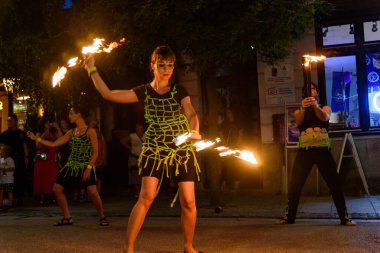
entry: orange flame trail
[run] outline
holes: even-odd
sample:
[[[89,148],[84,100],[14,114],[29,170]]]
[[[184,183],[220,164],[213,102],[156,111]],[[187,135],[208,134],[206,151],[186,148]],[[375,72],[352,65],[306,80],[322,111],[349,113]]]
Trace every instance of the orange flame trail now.
[[[95,38],[93,43],[92,45],[83,47],[81,52],[85,55],[88,54],[93,54],[100,53],[104,52],[109,53],[114,49],[121,45],[126,43],[125,37],[121,39],[117,42],[111,42],[110,44],[106,44],[104,43],[104,39],[96,38]],[[65,75],[67,72],[67,68],[71,68],[81,63],[84,60],[80,60],[79,57],[75,57],[68,60],[66,66],[60,67],[58,69],[54,74],[52,80],[52,84],[53,88],[58,85],[59,85],[62,80],[64,79]]]
[[[213,148],[219,152],[219,156],[222,157],[231,155],[235,157],[243,160],[252,164],[258,164],[258,162],[255,156],[252,152],[245,150],[233,150],[227,147],[223,146],[218,146],[218,147]],[[216,138],[215,141],[205,140],[198,141],[194,143],[193,144],[196,149],[197,152],[213,147],[216,143],[220,142],[220,138]],[[191,137],[191,133],[185,133],[184,134],[177,136],[173,141],[177,147],[178,146],[179,146],[185,142]]]

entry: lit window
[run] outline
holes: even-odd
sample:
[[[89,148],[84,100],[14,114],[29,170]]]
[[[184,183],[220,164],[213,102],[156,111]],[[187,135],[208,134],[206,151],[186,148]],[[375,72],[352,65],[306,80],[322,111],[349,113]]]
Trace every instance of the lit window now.
[[[360,128],[359,109],[359,104],[357,90],[356,56],[343,56],[341,57],[328,57],[325,62],[326,92],[327,104],[331,107],[332,113],[330,119],[332,129]]]
[[[366,73],[368,89],[368,99],[370,123],[370,127],[380,127],[380,52],[376,53],[366,53]]]
[[[380,21],[373,21],[369,22],[364,22],[363,26],[364,28],[364,40],[367,42],[372,41],[376,41],[380,40]],[[379,24],[379,28],[378,26]]]
[[[333,45],[346,44],[350,44],[355,42],[354,33],[354,27],[351,23],[346,25],[333,26],[323,27],[322,31],[323,37],[323,44],[324,46]]]

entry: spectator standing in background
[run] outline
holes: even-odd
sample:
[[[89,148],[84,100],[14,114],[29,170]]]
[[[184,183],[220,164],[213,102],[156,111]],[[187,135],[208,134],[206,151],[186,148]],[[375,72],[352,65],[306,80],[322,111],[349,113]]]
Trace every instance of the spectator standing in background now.
[[[14,161],[10,155],[11,151],[10,147],[5,145],[1,145],[0,148],[0,203],[0,209],[9,209],[13,207],[13,196],[14,180],[14,176],[15,166]],[[4,193],[6,193],[8,201],[8,202],[7,206],[3,206],[3,199]]]
[[[18,119],[15,113],[8,117],[7,121],[8,125],[8,129],[1,133],[0,138],[0,143],[9,146],[11,150],[11,156],[13,159],[15,164],[14,179],[14,191],[15,205],[23,206],[23,198],[26,188],[27,183],[26,176],[26,169],[29,162],[28,158],[27,139],[25,133],[18,128]]]
[[[232,149],[238,148],[241,142],[243,132],[241,127],[235,118],[234,112],[228,107],[225,111],[224,119],[221,125],[220,134],[224,145]],[[229,189],[234,192],[238,190],[240,182],[240,178],[238,164],[232,156],[228,156],[223,158],[222,166],[221,181],[221,187],[222,191]]]
[[[37,150],[35,158],[34,169],[34,178],[33,191],[34,195],[39,196],[39,204],[43,204],[55,201],[53,190],[54,183],[57,178],[58,174],[58,167],[56,159],[56,153],[57,149],[43,145],[37,142],[36,144]],[[47,121],[43,121],[43,128],[40,133],[36,135],[40,137],[50,141],[55,141],[61,136],[61,132],[59,128],[57,123],[50,123],[46,120]]]

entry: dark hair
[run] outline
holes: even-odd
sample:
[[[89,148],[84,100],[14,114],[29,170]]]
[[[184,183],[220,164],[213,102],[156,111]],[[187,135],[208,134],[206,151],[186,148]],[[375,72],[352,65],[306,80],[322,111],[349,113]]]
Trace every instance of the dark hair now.
[[[307,96],[307,87],[305,86],[303,86],[302,91],[302,98],[306,98]],[[311,84],[312,86],[316,88],[317,93],[319,93],[319,88],[317,84],[312,81]]]
[[[54,127],[49,127],[49,132],[50,134],[54,134],[54,135],[58,133],[58,130]]]
[[[89,110],[85,107],[79,104],[74,104],[73,106],[72,104],[72,109],[73,109],[75,113],[80,113],[82,117],[83,118],[85,119],[89,117]]]
[[[11,155],[12,151],[11,147],[7,145],[4,145],[3,143],[2,147],[4,150],[6,155],[9,156]]]
[[[155,63],[159,60],[166,60],[175,62],[176,61],[176,57],[174,52],[170,47],[166,45],[161,45],[163,46],[159,46],[152,52],[151,59],[151,63]]]
[[[45,129],[45,125],[47,121],[48,122],[50,121],[46,118],[42,118],[39,122],[39,127],[38,125],[39,130],[37,130],[41,133],[44,133]]]

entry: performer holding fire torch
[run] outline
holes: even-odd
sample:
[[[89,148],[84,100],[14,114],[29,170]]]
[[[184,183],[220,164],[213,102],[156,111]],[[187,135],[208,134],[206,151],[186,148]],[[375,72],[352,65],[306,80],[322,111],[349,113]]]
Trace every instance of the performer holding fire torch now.
[[[85,119],[89,114],[87,110],[79,105],[74,105],[69,112],[69,118],[70,122],[76,125],[75,129],[67,131],[66,134],[53,141],[49,141],[36,136],[32,132],[28,132],[28,137],[37,142],[49,147],[58,147],[72,140],[72,147],[70,155],[67,162],[60,171],[57,179],[53,187],[53,190],[55,194],[56,200],[63,212],[63,218],[53,225],[60,226],[72,225],[73,221],[68,206],[67,200],[64,193],[64,189],[71,188],[86,188],[89,198],[93,201],[98,213],[100,226],[108,226],[109,224],[104,214],[102,201],[96,187],[96,179],[95,166],[94,166],[98,156],[98,146],[97,135],[94,129],[86,125]]]
[[[313,164],[316,164],[331,193],[342,225],[351,226],[355,226],[356,222],[352,221],[348,217],[344,196],[340,184],[335,162],[329,149],[330,145],[329,137],[327,133],[331,111],[330,107],[326,105],[322,107],[318,104],[318,88],[315,83],[311,83],[311,93],[308,97],[306,94],[307,86],[304,87],[303,93],[305,98],[302,100],[300,109],[296,110],[294,113],[295,120],[301,133],[299,137],[299,148],[297,153],[292,171],[291,180],[289,187],[288,200],[288,204],[281,219],[275,223],[280,225],[296,223],[295,221],[300,195],[305,182],[312,168]]]
[[[197,214],[196,210],[194,182],[200,180],[200,169],[196,159],[195,151],[190,141],[178,147],[174,144],[173,139],[177,136],[188,132],[192,132],[191,139],[200,139],[198,117],[191,103],[189,95],[183,87],[172,82],[172,76],[176,59],[174,52],[167,46],[159,46],[153,52],[150,60],[150,69],[153,74],[153,79],[150,83],[138,86],[130,90],[110,90],[104,82],[97,71],[93,57],[89,57],[85,63],[89,74],[96,88],[105,99],[120,103],[129,103],[144,101],[145,105],[145,118],[149,126],[146,132],[146,138],[139,159],[139,172],[142,176],[141,191],[137,202],[131,212],[126,232],[126,239],[124,249],[124,253],[130,253],[134,252],[135,241],[150,207],[160,187],[163,177],[172,177],[179,187],[179,197],[182,211],[181,212],[182,229],[184,236],[184,253],[198,253],[193,247],[193,240]]]

